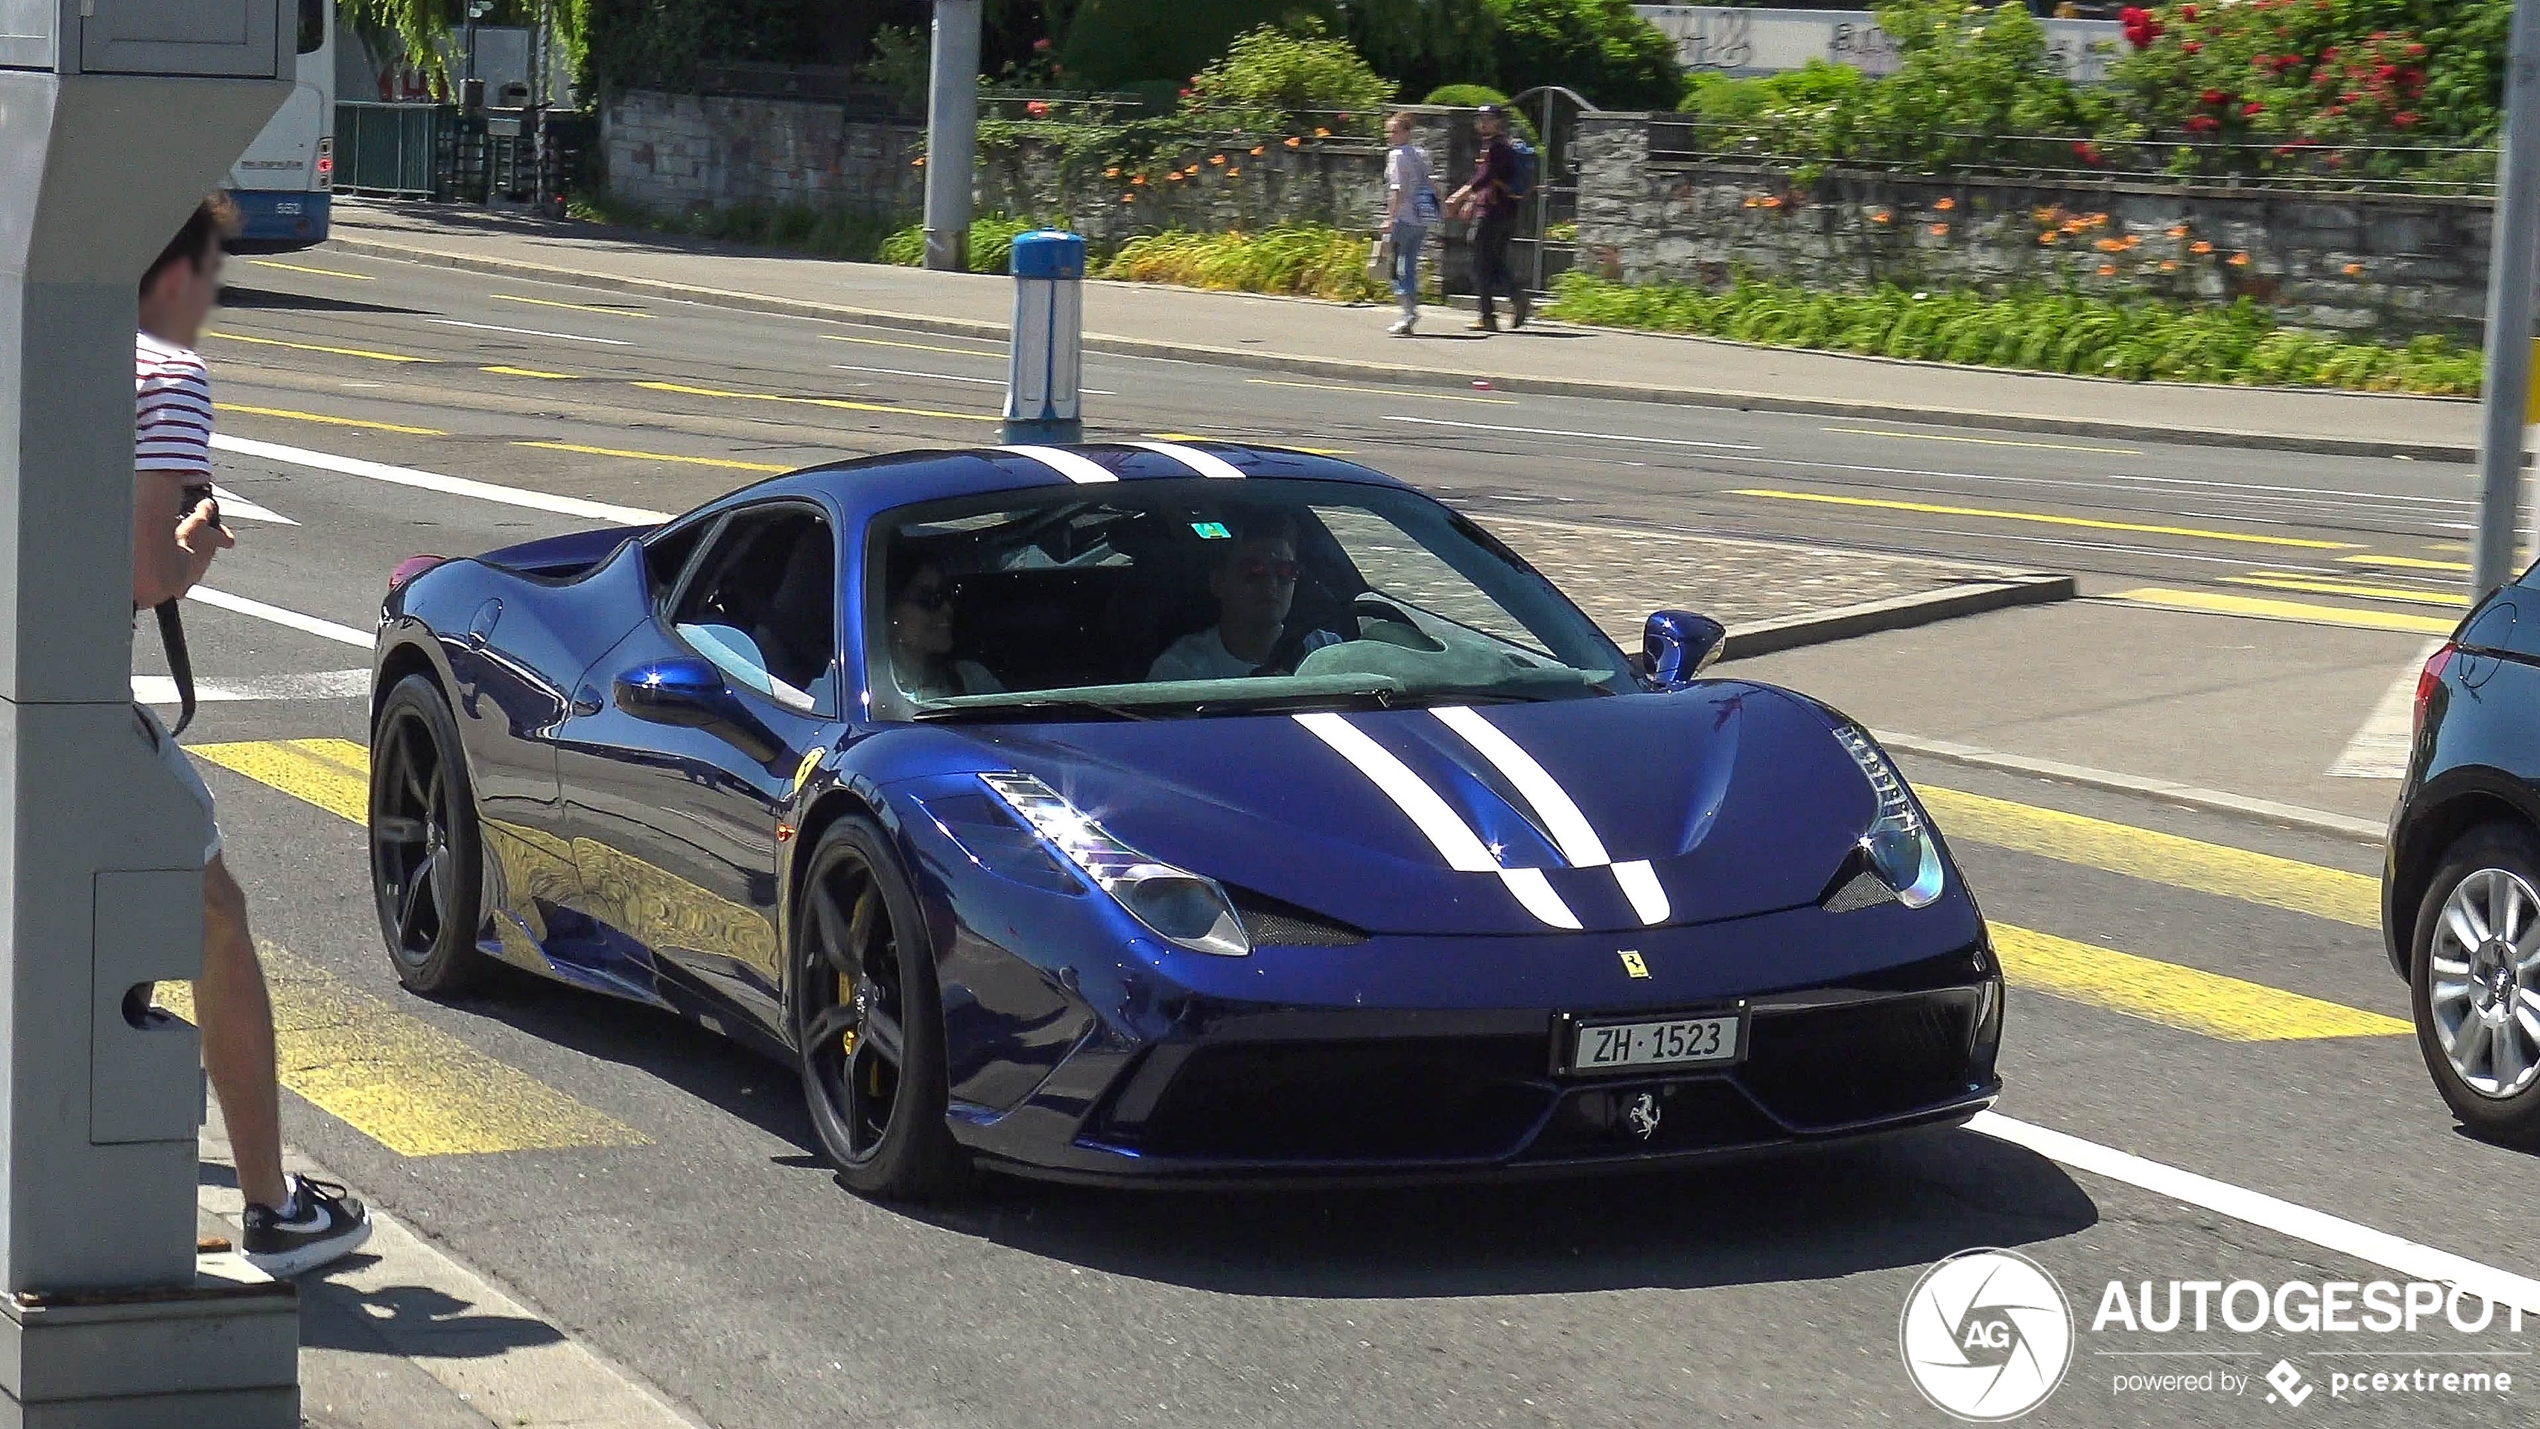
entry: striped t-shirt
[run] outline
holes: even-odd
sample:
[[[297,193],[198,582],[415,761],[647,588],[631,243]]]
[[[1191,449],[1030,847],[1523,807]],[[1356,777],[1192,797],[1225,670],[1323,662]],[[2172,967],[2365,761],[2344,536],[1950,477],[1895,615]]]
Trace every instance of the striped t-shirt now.
[[[213,425],[206,366],[195,352],[144,333],[136,333],[135,354],[136,394],[136,471],[205,478],[211,474],[209,439]]]

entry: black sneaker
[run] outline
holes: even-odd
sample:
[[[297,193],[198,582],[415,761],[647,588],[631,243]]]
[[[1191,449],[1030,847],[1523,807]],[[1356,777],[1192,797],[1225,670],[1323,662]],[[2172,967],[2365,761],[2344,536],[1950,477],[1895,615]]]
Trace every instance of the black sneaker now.
[[[1522,292],[1512,296],[1512,311],[1511,330],[1524,329],[1531,316],[1531,303],[1528,297]]]
[[[372,1230],[365,1207],[342,1186],[295,1175],[290,1179],[296,1189],[298,1216],[286,1220],[274,1209],[250,1203],[245,1209],[242,1252],[251,1265],[270,1276],[280,1280],[306,1273],[352,1252],[367,1240]]]

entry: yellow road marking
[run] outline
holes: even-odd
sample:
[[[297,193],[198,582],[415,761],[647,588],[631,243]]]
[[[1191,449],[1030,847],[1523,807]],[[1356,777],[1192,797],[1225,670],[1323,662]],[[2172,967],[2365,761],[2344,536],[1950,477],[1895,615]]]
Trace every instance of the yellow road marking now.
[[[2399,587],[2365,585],[2342,580],[2309,578],[2288,574],[2255,572],[2222,578],[2225,583],[2254,586],[2302,593],[2346,596],[2397,602],[2465,608],[2471,603],[2467,597],[2458,593]]]
[[[1503,397],[1484,397],[1410,389],[1398,389],[1336,383],[1325,383],[1275,379],[1247,378],[1247,384],[1264,385],[1365,394],[1500,405],[1518,405],[1515,399]]]
[[[1229,439],[1210,435],[1172,432],[1150,432],[1141,434],[1147,440],[1182,443],[1216,441]],[[1295,446],[1284,443],[1265,443],[1287,449],[1321,456],[1338,457],[1353,455],[1354,450]]]
[[[294,1092],[401,1155],[418,1156],[650,1144],[642,1134],[360,990],[276,945],[259,945],[273,998],[282,1082]],[[189,752],[354,822],[367,823],[369,758],[363,746],[340,738],[189,746]],[[191,989],[183,984],[161,983],[158,1002],[191,1019]]]
[[[2407,1021],[2247,981],[2141,957],[1996,922],[1990,928],[2006,977],[2016,984],[2174,1028],[2231,1041],[2254,1042],[2411,1034],[2414,1027]]]
[[[2141,456],[2142,451],[2064,444],[1860,428],[1826,427],[1821,430],[1831,433],[1997,446],[2085,452],[2114,455]]]
[[[651,1144],[642,1133],[480,1052],[460,1038],[355,988],[312,962],[269,942],[260,942],[259,951],[273,1005],[278,1072],[283,1086],[401,1156],[415,1157]],[[159,983],[157,1004],[193,1021],[193,988],[183,983]]]
[[[1923,801],[1947,835],[2190,890],[2321,917],[2363,928],[2379,928],[2379,883],[2376,878],[2122,824],[1929,785],[1916,786]]]
[[[514,446],[589,455],[665,462],[768,473],[779,473],[797,469],[787,466],[727,459],[669,454],[575,444],[537,441],[514,441]]]
[[[446,432],[435,429],[298,411],[224,402],[217,402],[214,407],[220,411],[419,436],[447,436]]]
[[[500,300],[621,317],[648,319],[655,316],[648,312],[628,308],[585,304],[500,293],[491,293],[490,297]]]
[[[1001,351],[943,346],[836,334],[821,334],[824,338],[841,342],[994,359],[1004,358],[1007,354]]]
[[[374,281],[373,275],[297,264],[268,259],[248,259],[255,266],[321,276],[359,281]]]
[[[2355,549],[2351,543],[2163,525],[2126,522],[2028,512],[1768,489],[1735,489],[1728,495],[1940,515],[2023,522],[2085,529],[2170,536],[2247,544],[2326,550]]]
[[[501,365],[484,366],[480,370],[490,374],[552,380],[575,380],[575,374],[545,371]]]
[[[2383,630],[2434,635],[2448,635],[2458,622],[2446,618],[2160,588],[2143,588],[2119,593],[2115,599],[2146,605],[2204,613],[2259,617],[2361,629]]]
[[[657,381],[640,381],[631,384],[642,389],[683,395],[816,406],[840,410],[880,413],[974,422],[1002,423],[1000,415],[959,412],[828,398],[817,398],[724,390]]]
[[[439,359],[379,351],[304,343],[224,332],[206,331],[202,336],[225,341],[397,363],[435,363]]]
[[[2412,557],[2363,554],[2336,558],[2341,562],[2400,570],[2417,570],[2448,573],[2469,574],[2475,568],[2468,562],[2433,560]]]
[[[368,753],[364,746],[348,740],[321,738],[296,740],[187,745],[188,753],[306,801],[348,820],[368,824]]]

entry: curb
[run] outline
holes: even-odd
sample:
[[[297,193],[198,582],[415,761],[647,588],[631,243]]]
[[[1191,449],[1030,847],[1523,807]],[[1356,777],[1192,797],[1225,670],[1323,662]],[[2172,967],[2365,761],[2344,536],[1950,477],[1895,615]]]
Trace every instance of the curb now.
[[[2131,775],[2049,760],[2008,754],[1969,745],[1880,730],[1875,736],[1890,749],[1926,758],[1997,771],[2023,774],[2114,792],[2143,795],[2202,810],[2260,818],[2296,828],[2355,839],[2378,846],[2386,840],[2386,826],[2373,821],[2260,798],[2207,789],[2158,778]]]
[[[2475,446],[2229,430],[2043,414],[1793,396],[1771,393],[1546,377],[1493,376],[1498,391],[1863,420],[1886,420],[1998,430],[2341,456],[2466,463],[2478,459]],[[587,272],[553,265],[456,253],[339,234],[327,242],[346,253],[621,292],[643,293],[743,311],[876,324],[945,335],[1007,340],[1007,325],[676,284],[667,281]],[[1160,341],[1087,332],[1081,344],[1086,351],[1202,362],[1247,369],[1414,385],[1470,388],[1471,373]]]
[[[1871,634],[1906,629],[1993,610],[2071,600],[2077,596],[2077,581],[2070,575],[2040,574],[1966,581],[1944,590],[1891,598],[1740,626],[1730,631],[1722,658],[1725,662]]]

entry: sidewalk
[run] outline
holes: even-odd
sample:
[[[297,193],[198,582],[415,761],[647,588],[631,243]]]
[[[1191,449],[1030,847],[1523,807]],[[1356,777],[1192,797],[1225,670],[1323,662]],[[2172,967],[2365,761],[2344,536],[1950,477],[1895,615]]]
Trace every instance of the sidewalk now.
[[[1551,324],[1482,339],[1444,312],[1414,341],[1384,335],[1385,313],[1370,307],[1098,281],[1085,286],[1087,350],[1193,359],[1323,376],[1463,387],[1478,379],[1510,391],[2338,454],[2474,461],[2479,409],[2470,401],[2385,395],[2115,382],[1818,353]],[[959,335],[1004,338],[1010,319],[1010,280],[767,253],[673,236],[463,208],[341,199],[334,209],[337,250],[673,297],[742,309],[875,322]]]

